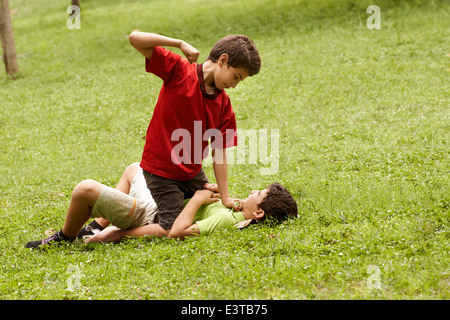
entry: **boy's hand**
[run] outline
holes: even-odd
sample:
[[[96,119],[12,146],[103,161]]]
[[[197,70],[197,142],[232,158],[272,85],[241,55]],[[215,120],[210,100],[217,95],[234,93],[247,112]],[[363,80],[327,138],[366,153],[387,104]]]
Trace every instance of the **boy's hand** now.
[[[211,191],[217,193],[219,193],[219,189],[217,184],[213,183],[205,183],[203,187],[203,189]]]
[[[218,194],[208,190],[197,190],[194,195],[192,199],[194,199],[198,201],[202,204],[210,204],[210,203],[219,201],[219,196]]]
[[[195,48],[187,43],[183,41],[182,40],[180,47],[180,49],[186,57],[189,63],[192,63],[197,62],[199,55],[199,51]]]
[[[222,199],[222,203],[227,207],[232,208],[237,211],[241,211],[242,209],[241,202],[243,201],[238,199],[228,197],[224,199]],[[220,198],[219,189],[217,184],[213,183],[205,183],[203,187],[204,190],[208,190],[214,192],[214,197]]]
[[[222,204],[225,206],[229,208],[233,208],[236,211],[242,211],[241,200],[233,198],[228,197],[226,198],[222,198]]]

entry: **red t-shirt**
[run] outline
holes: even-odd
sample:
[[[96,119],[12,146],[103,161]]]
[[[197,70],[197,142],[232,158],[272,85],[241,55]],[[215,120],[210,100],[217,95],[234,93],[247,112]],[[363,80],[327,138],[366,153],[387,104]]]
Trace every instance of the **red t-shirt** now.
[[[212,147],[226,148],[237,146],[236,121],[229,97],[224,90],[216,90],[212,96],[206,93],[201,64],[191,64],[179,55],[161,47],[154,47],[151,59],[145,62],[146,71],[155,74],[164,81],[147,132],[145,145],[140,165],[145,171],[173,180],[184,181],[193,179],[202,168],[202,161],[208,154],[208,137],[212,136],[211,141]]]

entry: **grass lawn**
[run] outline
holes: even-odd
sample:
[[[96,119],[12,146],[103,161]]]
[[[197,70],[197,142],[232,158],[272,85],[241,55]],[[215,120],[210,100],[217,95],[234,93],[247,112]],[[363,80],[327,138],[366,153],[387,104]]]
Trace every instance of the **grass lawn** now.
[[[0,299],[386,299],[450,299],[449,150],[450,5],[446,1],[262,0],[187,1],[165,0],[145,1],[81,0],[81,30],[69,30],[66,25],[68,1],[9,0],[21,75],[13,81],[4,73],[0,77]],[[140,159],[147,127],[161,86],[161,80],[144,72],[144,59],[129,45],[128,36],[133,29],[158,33],[185,40],[200,50],[200,62],[204,61],[215,41],[230,33],[250,35],[259,49],[263,65],[260,73],[228,91],[240,129],[279,131],[278,167],[271,175],[260,174],[266,163],[235,163],[229,166],[230,194],[240,198],[277,180],[288,188],[298,202],[300,217],[280,226],[253,226],[241,231],[231,228],[207,237],[194,237],[183,242],[169,239],[131,239],[118,244],[74,244],[42,251],[25,249],[25,242],[42,238],[46,229],[62,227],[73,187],[87,177],[115,187],[125,166]],[[381,9],[381,29],[368,30],[366,9],[374,3]],[[206,162],[205,171],[213,181],[212,166]]]

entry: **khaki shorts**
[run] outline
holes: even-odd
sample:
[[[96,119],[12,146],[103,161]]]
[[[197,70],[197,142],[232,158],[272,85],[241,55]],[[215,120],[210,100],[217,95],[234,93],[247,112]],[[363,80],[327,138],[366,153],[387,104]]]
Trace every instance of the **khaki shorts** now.
[[[96,218],[100,217],[108,220],[113,225],[121,229],[129,229],[138,227],[149,223],[153,223],[157,212],[157,208],[156,204],[147,188],[147,187],[141,171],[134,177],[130,190],[130,194],[126,194],[116,189],[103,185],[101,193],[91,212],[91,217]]]

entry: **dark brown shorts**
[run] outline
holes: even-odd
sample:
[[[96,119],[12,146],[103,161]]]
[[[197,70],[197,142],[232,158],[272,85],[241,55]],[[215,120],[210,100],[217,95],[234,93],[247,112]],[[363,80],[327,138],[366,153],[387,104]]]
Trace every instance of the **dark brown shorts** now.
[[[183,209],[183,201],[186,199],[192,198],[196,191],[203,189],[204,184],[208,182],[208,180],[202,168],[199,173],[191,180],[185,181],[180,181],[172,180],[159,176],[153,174],[143,170],[143,173],[148,187],[157,205],[158,210],[157,213],[159,219],[158,223],[166,230],[170,230],[174,222]]]

